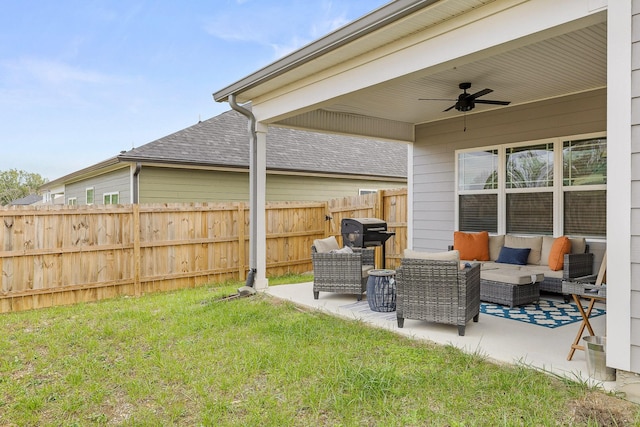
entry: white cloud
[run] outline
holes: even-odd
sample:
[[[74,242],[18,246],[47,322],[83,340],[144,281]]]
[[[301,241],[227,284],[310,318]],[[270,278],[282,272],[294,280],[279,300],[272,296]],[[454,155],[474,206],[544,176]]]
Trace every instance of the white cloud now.
[[[10,73],[15,78],[29,80],[34,80],[42,83],[51,84],[59,84],[72,82],[102,84],[121,80],[105,74],[72,66],[63,62],[43,59],[31,58],[19,58],[21,59],[10,61],[5,61],[2,65],[4,69]]]

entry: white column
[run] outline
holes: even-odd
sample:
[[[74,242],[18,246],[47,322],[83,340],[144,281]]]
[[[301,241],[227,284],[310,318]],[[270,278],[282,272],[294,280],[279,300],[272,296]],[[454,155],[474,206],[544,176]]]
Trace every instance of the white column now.
[[[607,324],[606,328],[607,342],[607,366],[629,371],[631,367],[631,258],[632,254],[631,237],[631,184],[632,180],[631,161],[631,126],[640,122],[638,99],[632,99],[633,95],[631,80],[632,70],[631,58],[632,52],[632,2],[615,0],[609,2],[608,8],[607,61],[607,150],[608,157],[607,196],[607,281],[610,285],[607,290]],[[632,118],[632,111],[636,116]]]
[[[257,168],[255,172],[257,180],[256,187],[255,196],[257,200],[257,218],[255,226],[257,246],[256,249],[256,263],[255,290],[265,290],[268,286],[268,280],[266,277],[266,219],[266,157],[267,125],[261,122],[256,122],[257,149],[256,154],[256,164]]]

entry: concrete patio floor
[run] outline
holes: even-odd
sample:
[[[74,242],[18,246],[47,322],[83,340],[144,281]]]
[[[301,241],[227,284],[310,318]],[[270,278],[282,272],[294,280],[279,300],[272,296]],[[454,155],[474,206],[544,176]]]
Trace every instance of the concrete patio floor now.
[[[571,361],[566,360],[571,346],[580,326],[579,322],[554,328],[555,329],[480,313],[478,324],[471,321],[467,324],[465,336],[459,337],[456,326],[438,324],[410,319],[406,319],[403,328],[398,328],[395,316],[369,315],[374,313],[360,313],[346,307],[356,302],[356,296],[322,292],[318,300],[313,300],[312,282],[298,284],[269,286],[265,293],[277,298],[290,301],[298,305],[345,318],[360,320],[373,326],[383,328],[414,339],[422,339],[444,345],[452,345],[466,352],[480,354],[496,362],[527,365],[574,380],[587,381],[591,384],[609,391],[615,389],[616,381],[605,382],[589,378],[587,370],[585,352],[577,349]],[[595,335],[605,335],[605,315],[590,319]],[[559,296],[543,295],[543,299],[554,299],[561,301]],[[604,308],[604,304],[596,304],[597,307]]]

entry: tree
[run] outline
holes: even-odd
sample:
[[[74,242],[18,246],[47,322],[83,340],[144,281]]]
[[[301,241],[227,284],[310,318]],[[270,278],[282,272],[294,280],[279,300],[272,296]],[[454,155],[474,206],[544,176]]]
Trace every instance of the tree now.
[[[26,196],[32,194],[36,194],[39,187],[47,182],[47,180],[37,173],[31,173],[21,170],[11,169],[7,171],[0,171],[0,205],[7,205],[12,201]]]

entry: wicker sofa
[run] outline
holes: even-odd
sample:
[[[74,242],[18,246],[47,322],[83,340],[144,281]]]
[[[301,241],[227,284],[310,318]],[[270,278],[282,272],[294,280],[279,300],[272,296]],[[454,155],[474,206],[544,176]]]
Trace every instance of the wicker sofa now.
[[[334,235],[324,239],[316,239],[311,248],[314,278],[313,287],[314,299],[318,299],[320,291],[356,295],[359,302],[366,290],[369,270],[374,269],[374,248],[361,249],[345,247],[340,249]]]
[[[461,269],[457,250],[438,254],[429,254],[405,250],[405,256],[396,272],[396,306],[398,327],[402,328],[404,324],[404,319],[414,319],[454,325],[458,326],[458,335],[464,336],[466,325],[470,319],[478,323],[480,308],[480,265],[467,266]]]
[[[488,243],[483,243],[482,239],[477,239],[477,244],[488,244],[488,259],[471,259],[462,249],[460,255],[463,261],[481,264],[481,300],[512,306],[531,302],[538,299],[540,291],[562,294],[562,281],[593,274],[593,266],[594,258],[584,238],[568,238],[570,249],[565,253],[561,254],[563,261],[560,269],[556,263],[554,268],[549,263],[556,238],[549,236],[516,236],[509,234],[505,235],[488,235]],[[503,248],[530,249],[525,265],[498,262]],[[500,286],[508,282],[511,286]],[[453,248],[456,248],[455,235]],[[472,238],[476,237],[481,233],[476,233]]]

